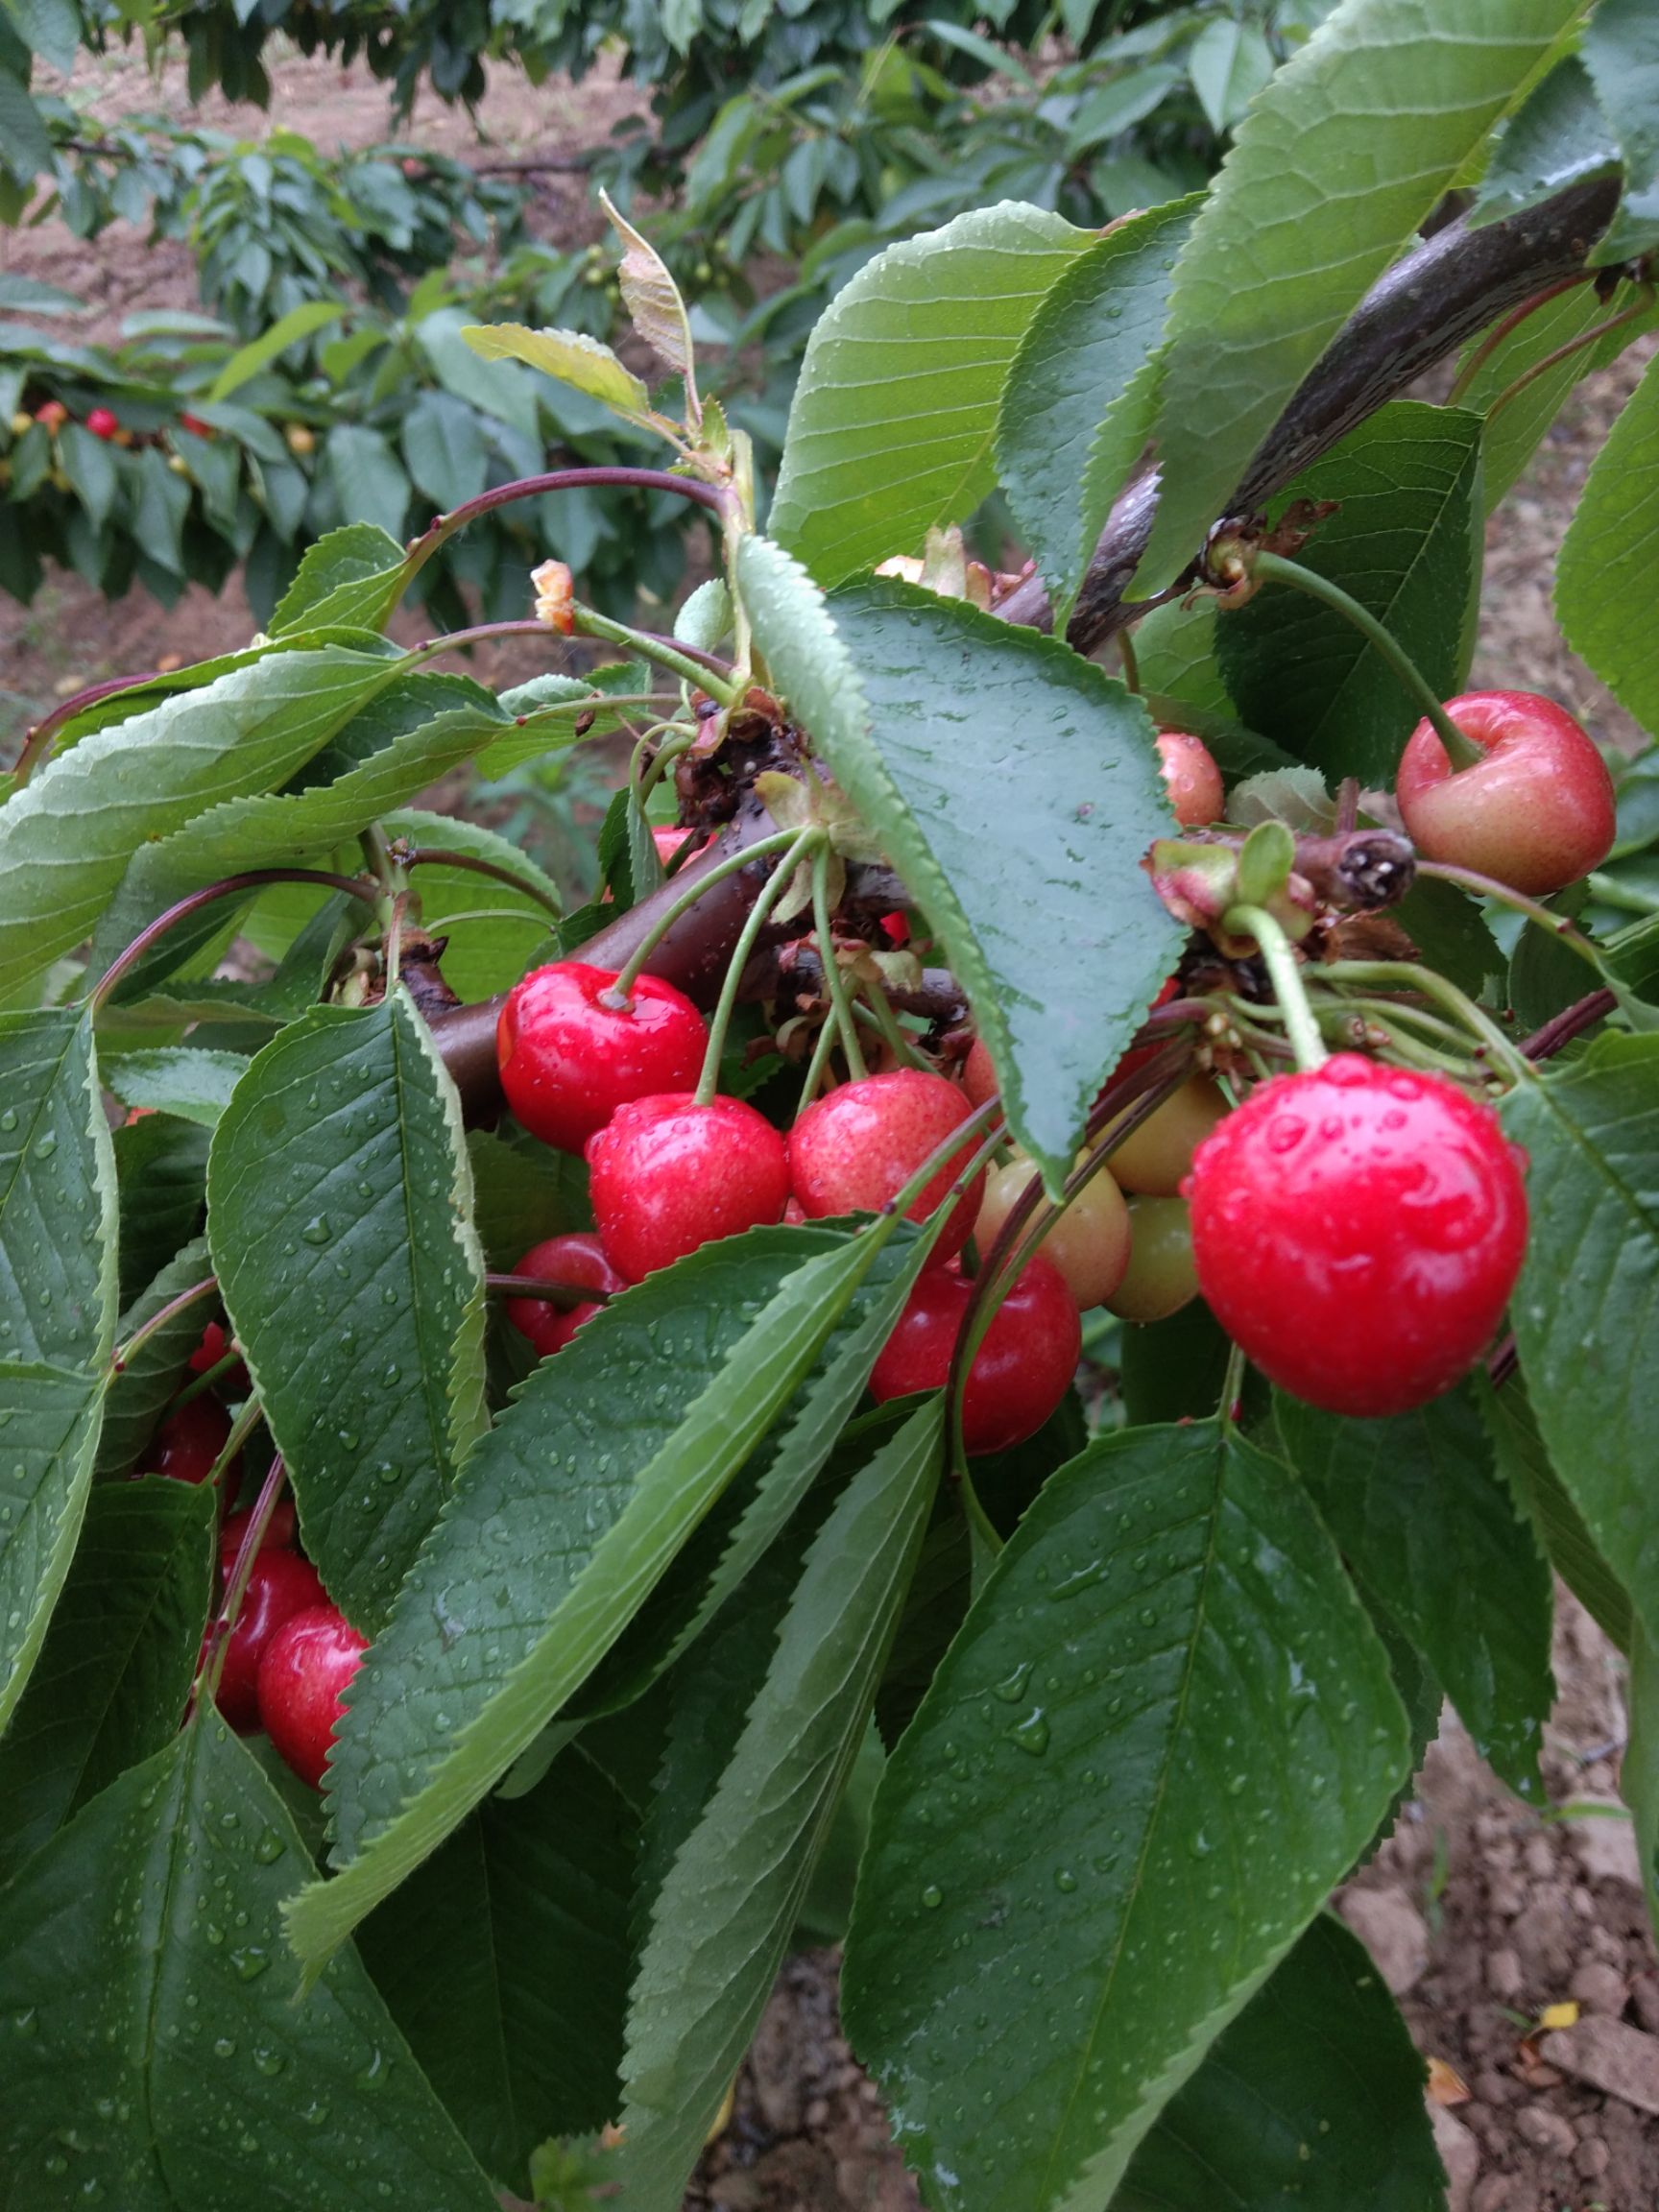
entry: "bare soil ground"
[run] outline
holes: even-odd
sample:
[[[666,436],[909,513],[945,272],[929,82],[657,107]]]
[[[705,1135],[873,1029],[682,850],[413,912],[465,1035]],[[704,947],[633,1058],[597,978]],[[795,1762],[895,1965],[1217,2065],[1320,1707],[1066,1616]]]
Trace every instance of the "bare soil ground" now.
[[[1659,2205],[1659,1961],[1645,1921],[1630,1826],[1622,1815],[1541,1818],[1503,1791],[1450,1719],[1388,1842],[1339,1901],[1401,1997],[1421,2051],[1448,2066],[1434,2118],[1453,2180],[1453,2212],[1654,2212]],[[687,2201],[700,2212],[909,2212],[918,2200],[890,2145],[880,2103],[838,2032],[833,1954],[806,1953],[786,1966],[738,2085],[733,2120],[707,2157]],[[1638,733],[1561,643],[1549,609],[1554,556],[1587,467],[1649,349],[1583,386],[1489,531],[1486,602],[1475,682],[1540,689],[1562,700],[1606,743],[1630,746]],[[173,656],[191,661],[244,641],[253,623],[238,589],[216,600],[194,589],[167,613],[137,592],[112,607],[66,577],[26,610],[0,599],[0,728],[99,677]],[[1554,1809],[1612,1801],[1625,1731],[1618,1656],[1564,1594],[1556,1656],[1560,1699],[1544,1765]],[[85,247],[50,226],[0,236],[0,267],[48,276],[94,302],[89,335],[111,334],[130,311],[195,302],[187,253],[116,229]],[[540,155],[594,141],[638,101],[605,76],[536,89],[501,71],[479,119],[492,156]],[[269,124],[298,127],[323,144],[363,144],[387,135],[385,90],[362,70],[294,59],[280,66]],[[134,60],[115,57],[84,80],[92,117],[108,118],[157,108],[256,136],[268,122],[214,99],[186,110],[176,75],[158,89]],[[598,234],[581,179],[554,176],[543,184],[548,233],[568,239]],[[423,146],[464,154],[480,136],[469,119],[426,98],[404,133]],[[1545,2007],[1576,2004],[1583,2022],[1562,2038],[1533,2032]],[[478,671],[494,682],[525,674],[543,658],[537,646]]]

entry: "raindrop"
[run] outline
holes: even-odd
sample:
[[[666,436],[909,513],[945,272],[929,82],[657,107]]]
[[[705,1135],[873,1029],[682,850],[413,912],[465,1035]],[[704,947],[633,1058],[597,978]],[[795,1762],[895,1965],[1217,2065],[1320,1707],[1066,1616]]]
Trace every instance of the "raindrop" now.
[[[254,1846],[254,1857],[261,1864],[270,1864],[281,1856],[286,1847],[284,1840],[276,1831],[268,1827],[263,1832]]]
[[[1054,1877],[1056,1888],[1065,1893],[1074,1892],[1078,1886],[1076,1875],[1068,1869],[1058,1869]]]
[[[326,1214],[318,1214],[305,1222],[301,1231],[301,1238],[310,1244],[319,1246],[327,1242],[332,1235]]]
[[[1037,1708],[1022,1720],[1007,1731],[1008,1738],[1022,1750],[1033,1756],[1041,1756],[1047,1748],[1050,1737],[1049,1723],[1041,1708]]]
[[[924,1907],[930,1911],[939,1908],[943,1902],[943,1892],[937,1885],[929,1883],[921,1892],[921,1901]]]
[[[36,1155],[39,1158],[49,1158],[56,1151],[58,1140],[55,1132],[48,1131],[39,1138],[35,1146]]]
[[[231,2037],[222,2036],[214,2040],[212,2047],[215,2056],[221,2058],[228,2058],[234,2056],[237,2048],[235,2041]]]
[[[229,1955],[231,1962],[239,1978],[245,1982],[256,1979],[268,1969],[271,1960],[264,1949],[256,1946],[245,1946],[232,1951]]]
[[[1032,1662],[1025,1661],[1021,1663],[1003,1679],[993,1685],[993,1695],[1004,1703],[1017,1703],[1022,1695],[1032,1671]]]
[[[0,1115],[0,1130],[11,1132],[17,1127],[19,1118],[16,1110],[12,1108],[6,1108]]]

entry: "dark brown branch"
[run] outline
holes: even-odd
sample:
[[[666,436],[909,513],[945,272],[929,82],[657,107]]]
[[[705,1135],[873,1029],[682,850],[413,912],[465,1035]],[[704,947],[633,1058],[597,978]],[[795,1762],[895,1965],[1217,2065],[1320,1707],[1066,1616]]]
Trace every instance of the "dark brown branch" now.
[[[1360,421],[1520,301],[1584,269],[1589,251],[1611,218],[1620,189],[1615,180],[1598,179],[1513,217],[1474,230],[1459,219],[1424,241],[1381,278],[1302,384],[1243,474],[1227,511],[1244,514],[1255,510]],[[1091,653],[1121,624],[1145,609],[1122,599],[1149,540],[1157,503],[1157,466],[1147,456],[1119,496],[1097,544],[1067,633],[1078,652]],[[1009,621],[1046,630],[1052,613],[1041,581],[1032,577],[1016,588],[995,610]]]
[[[1612,991],[1600,988],[1567,1007],[1525,1040],[1519,1048],[1527,1059],[1540,1062],[1551,1056],[1568,1043],[1614,1011],[1618,1002]]]

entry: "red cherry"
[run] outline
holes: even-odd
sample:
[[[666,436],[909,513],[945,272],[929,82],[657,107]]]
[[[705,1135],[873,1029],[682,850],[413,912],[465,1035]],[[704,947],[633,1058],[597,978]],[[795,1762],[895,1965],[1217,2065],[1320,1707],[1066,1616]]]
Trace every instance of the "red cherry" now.
[[[1400,1071],[1344,1053],[1314,1070],[1273,1078],[1254,1092],[1199,1147],[1187,1187],[1199,1287],[1227,1331],[1270,1379],[1312,1406],[1354,1416],[1380,1416],[1409,1409],[1448,1390],[1475,1361],[1497,1329],[1525,1256],[1527,1211],[1520,1166],[1493,1113],[1438,1076]]]
[[[43,403],[36,412],[36,421],[51,433],[58,432],[70,418],[67,406],[61,400],[52,399]]]
[[[1220,771],[1205,744],[1198,737],[1181,732],[1160,732],[1156,738],[1162,775],[1177,823],[1183,827],[1198,827],[1221,820],[1224,808],[1224,791]]]
[[[95,406],[89,410],[85,420],[85,427],[93,435],[102,440],[108,441],[113,439],[121,427],[119,418],[108,407]]]
[[[990,1052],[982,1039],[975,1037],[962,1065],[961,1077],[962,1091],[972,1108],[978,1109],[999,1092],[999,1084]]]
[[[1617,834],[1615,801],[1610,774],[1592,739],[1570,713],[1545,697],[1512,690],[1465,694],[1446,702],[1447,713],[1486,757],[1472,766],[1454,772],[1440,738],[1427,719],[1416,726],[1400,761],[1396,796],[1407,832],[1425,857],[1487,875],[1528,896],[1546,896],[1600,865]]]
[[[190,1356],[187,1364],[189,1371],[195,1374],[207,1374],[235,1347],[227,1331],[218,1321],[207,1323],[200,1343]],[[219,1378],[219,1383],[231,1397],[243,1397],[249,1394],[252,1386],[245,1364],[239,1361]]]
[[[1010,1449],[1033,1435],[1056,1409],[1071,1382],[1082,1352],[1078,1311],[1062,1274],[1040,1253],[1029,1261],[1006,1294],[974,1357],[963,1394],[963,1440],[971,1456]],[[869,1382],[872,1393],[879,1402],[944,1385],[974,1286],[952,1266],[926,1270],[876,1362]]]
[[[523,1254],[513,1270],[517,1275],[564,1282],[611,1293],[628,1287],[625,1280],[610,1262],[596,1234],[579,1233],[556,1237],[538,1243]],[[505,1317],[543,1358],[565,1347],[583,1323],[602,1309],[598,1303],[586,1302],[565,1310],[546,1300],[520,1296],[506,1300]]]
[[[672,985],[645,974],[636,979],[628,1007],[613,1007],[603,1001],[616,982],[615,973],[576,962],[558,962],[530,973],[510,993],[497,1024],[497,1053],[503,1088],[514,1114],[533,1135],[564,1150],[578,1152],[621,1105],[642,1097],[690,1089],[698,1080],[708,1041],[704,1020],[689,1000]]]
[[[327,1595],[312,1564],[289,1550],[262,1548],[254,1560],[237,1617],[227,1642],[217,1703],[225,1719],[238,1734],[252,1734],[260,1724],[257,1680],[261,1658],[277,1629],[290,1618],[306,1610],[328,1606]],[[222,1587],[228,1587],[237,1552],[221,1546]]]
[[[256,1683],[258,1718],[275,1746],[294,1770],[312,1787],[320,1789],[341,1707],[341,1696],[353,1678],[368,1644],[331,1604],[324,1603],[294,1613],[275,1630],[259,1661]]]
[[[206,1479],[231,1432],[230,1418],[217,1400],[205,1392],[177,1407],[159,1426],[140,1473],[155,1473],[193,1484]],[[233,1473],[238,1462],[232,1461],[226,1473]]]
[[[296,1513],[292,1499],[284,1498],[277,1502],[267,1522],[266,1529],[259,1548],[260,1551],[294,1549],[296,1534]],[[223,1523],[220,1534],[221,1562],[233,1566],[252,1517],[252,1508],[230,1513]]]
[[[688,1093],[647,1097],[624,1105],[588,1145],[591,1204],[605,1253],[624,1277],[635,1282],[711,1240],[781,1219],[790,1193],[784,1140],[759,1113],[746,1103],[721,1096],[703,1106]]]
[[[653,840],[660,862],[665,869],[694,833],[689,828],[670,827],[655,827],[652,831]]]
[[[788,1138],[787,1154],[793,1193],[809,1219],[882,1209],[934,1150],[969,1118],[972,1111],[961,1091],[944,1077],[914,1069],[903,1069],[847,1083],[811,1104],[798,1118]],[[982,1170],[954,1207],[933,1250],[935,1262],[959,1250],[972,1231],[985,1188]],[[971,1140],[939,1167],[907,1210],[911,1220],[926,1219],[940,1204],[973,1151]]]
[[[213,426],[192,413],[184,412],[180,415],[180,427],[187,432],[202,439],[211,439],[214,434]]]
[[[880,915],[878,919],[879,926],[889,943],[897,948],[902,948],[909,942],[910,926],[907,915],[898,910]]]

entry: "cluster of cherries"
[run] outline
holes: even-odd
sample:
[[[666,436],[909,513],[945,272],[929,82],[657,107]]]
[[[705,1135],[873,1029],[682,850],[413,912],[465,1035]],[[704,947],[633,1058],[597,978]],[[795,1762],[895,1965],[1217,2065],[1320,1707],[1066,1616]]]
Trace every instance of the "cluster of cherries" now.
[[[314,1788],[320,1788],[341,1697],[367,1645],[329,1599],[316,1569],[299,1551],[294,1504],[280,1498],[267,1519],[225,1647],[216,1698],[222,1717],[241,1735],[264,1730],[289,1766]],[[232,1437],[230,1416],[202,1380],[218,1373],[232,1396],[246,1394],[249,1384],[245,1367],[225,1364],[233,1350],[221,1322],[209,1322],[188,1363],[192,1382],[159,1426],[140,1471],[197,1484],[211,1478]],[[252,1511],[230,1512],[220,1526],[220,1591],[228,1591],[252,1525]],[[235,1486],[240,1471],[240,1454],[227,1461],[221,1479],[225,1496]]]

